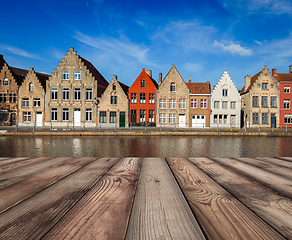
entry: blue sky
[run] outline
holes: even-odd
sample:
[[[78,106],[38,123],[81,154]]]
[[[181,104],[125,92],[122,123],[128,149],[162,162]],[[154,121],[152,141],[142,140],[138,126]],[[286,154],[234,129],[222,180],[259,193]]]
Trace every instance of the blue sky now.
[[[192,73],[192,82],[211,82],[212,88],[222,76],[224,71],[228,71],[237,88],[241,89],[244,84],[244,76],[257,74],[266,64],[270,70],[277,67],[277,72],[288,72],[289,66],[292,62],[292,0],[222,0],[214,1],[210,0],[198,1],[171,0],[165,1],[138,1],[130,0],[122,1],[100,0],[46,0],[12,1],[4,1],[1,5],[2,22],[0,26],[0,52],[11,66],[27,69],[34,67],[36,71],[51,74],[64,56],[70,47],[74,47],[78,54],[93,63],[103,76],[110,82],[114,74],[118,76],[118,80],[130,86],[141,72],[142,68],[153,70],[153,78],[158,81],[158,75],[161,71],[164,77],[174,63],[186,82]]]

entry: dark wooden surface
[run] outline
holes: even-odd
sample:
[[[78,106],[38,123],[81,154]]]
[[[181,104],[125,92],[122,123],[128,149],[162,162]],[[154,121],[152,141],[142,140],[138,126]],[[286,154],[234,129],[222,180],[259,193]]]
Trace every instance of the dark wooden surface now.
[[[249,239],[292,239],[292,158],[240,158],[236,159],[224,158],[120,158],[96,158],[92,157],[72,158],[67,157],[55,158],[30,158],[0,158],[0,239],[134,239]]]

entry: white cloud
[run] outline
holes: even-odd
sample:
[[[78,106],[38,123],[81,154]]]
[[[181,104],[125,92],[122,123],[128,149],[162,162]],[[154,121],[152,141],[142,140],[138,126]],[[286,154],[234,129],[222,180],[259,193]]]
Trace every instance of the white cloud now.
[[[42,58],[35,54],[28,53],[28,52],[17,47],[12,46],[8,45],[0,45],[0,48],[1,50],[10,52],[16,55],[23,56],[23,57],[36,59],[43,60]]]
[[[249,49],[242,47],[237,43],[231,42],[233,41],[228,42],[224,41],[219,42],[215,40],[213,44],[214,47],[217,47],[223,50],[224,51],[229,52],[233,55],[247,56],[251,56],[253,53],[251,49]]]

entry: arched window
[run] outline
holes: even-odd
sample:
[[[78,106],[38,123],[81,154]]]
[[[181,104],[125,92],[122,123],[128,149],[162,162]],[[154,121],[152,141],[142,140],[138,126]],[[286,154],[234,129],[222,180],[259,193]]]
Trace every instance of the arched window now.
[[[32,82],[30,83],[29,84],[29,91],[33,91],[34,90],[34,86]]]
[[[176,90],[176,86],[174,82],[173,81],[170,85],[170,90],[171,92],[175,92]]]
[[[4,78],[3,83],[4,86],[8,86],[8,79],[6,78]]]

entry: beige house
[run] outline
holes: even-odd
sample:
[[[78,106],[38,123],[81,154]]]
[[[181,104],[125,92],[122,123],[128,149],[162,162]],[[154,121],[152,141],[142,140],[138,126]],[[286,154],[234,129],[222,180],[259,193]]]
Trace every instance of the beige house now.
[[[240,92],[242,99],[243,125],[247,127],[279,127],[279,84],[275,77],[271,74],[265,65],[261,72],[258,73],[252,77],[248,76],[245,77],[245,84]]]
[[[111,81],[99,100],[100,100],[98,107],[98,111],[99,121],[98,125],[101,127],[128,127],[128,118],[129,114],[128,112],[129,106],[128,97],[128,91],[129,87],[118,81],[116,75],[114,75],[112,81]]]
[[[174,64],[162,82],[159,79],[159,85],[157,93],[157,125],[162,127],[167,126],[175,126],[183,128],[190,126],[189,108],[190,96],[190,91],[188,87],[178,71]]]
[[[73,48],[70,49],[54,71],[48,81],[46,86],[45,109],[45,125],[52,126],[75,127],[92,127],[97,126],[97,99],[106,88],[108,86],[108,82],[104,78],[90,62],[79,56]]]

